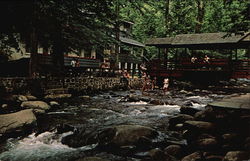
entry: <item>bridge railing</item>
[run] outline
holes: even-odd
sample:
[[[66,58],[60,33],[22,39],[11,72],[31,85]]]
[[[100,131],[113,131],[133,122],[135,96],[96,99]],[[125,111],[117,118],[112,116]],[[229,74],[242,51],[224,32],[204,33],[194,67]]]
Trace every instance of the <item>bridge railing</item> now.
[[[150,73],[154,73],[154,75],[171,74],[175,72],[190,71],[220,71],[224,72],[233,73],[231,77],[242,78],[250,78],[250,59],[243,60],[239,60],[219,59],[211,59],[210,58],[209,63],[204,62],[201,60],[199,60],[193,63],[188,59],[182,59],[178,61],[170,60],[164,62],[164,60],[161,60],[157,59],[159,60],[154,60],[149,63],[148,65],[148,69]]]

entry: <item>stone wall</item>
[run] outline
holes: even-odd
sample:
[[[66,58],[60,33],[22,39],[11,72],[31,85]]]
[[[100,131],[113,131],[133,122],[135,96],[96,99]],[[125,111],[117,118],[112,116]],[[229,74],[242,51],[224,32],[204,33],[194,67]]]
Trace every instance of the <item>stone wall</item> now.
[[[59,93],[69,89],[82,91],[80,90],[88,90],[92,91],[99,90],[109,90],[122,88],[126,87],[126,86],[125,82],[121,81],[119,77],[95,77],[91,78],[87,77],[67,77],[63,78],[55,77],[51,78],[33,79],[23,77],[19,77],[17,78],[0,78],[0,87],[4,87],[7,91],[8,92],[19,93],[23,93],[32,92],[32,90],[36,90],[40,88],[44,91],[49,91],[49,93],[53,93],[53,91],[57,91],[54,89],[63,89]],[[140,88],[142,83],[140,78],[131,78],[129,81],[130,86],[133,88]]]

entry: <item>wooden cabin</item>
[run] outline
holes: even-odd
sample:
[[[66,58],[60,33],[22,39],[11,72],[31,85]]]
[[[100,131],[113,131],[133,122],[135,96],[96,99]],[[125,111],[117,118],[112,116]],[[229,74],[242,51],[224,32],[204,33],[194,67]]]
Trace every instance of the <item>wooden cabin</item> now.
[[[238,35],[234,34],[229,35],[226,33],[212,33],[190,34],[185,34],[177,35],[172,37],[160,38],[153,38],[146,41],[146,46],[154,46],[158,48],[158,59],[152,60],[147,64],[148,68],[148,72],[151,77],[158,77],[162,78],[167,77],[173,78],[188,79],[199,81],[202,80],[210,81],[217,80],[226,80],[232,78],[245,78],[250,79],[250,53],[249,54],[246,59],[239,59],[237,54],[239,49],[243,49],[250,52],[250,37],[250,33],[239,34]],[[197,50],[209,50],[205,53],[210,57],[209,63],[205,63],[203,60],[204,54],[195,53],[198,58],[194,64],[191,60],[191,55],[187,56],[187,51],[194,51]],[[218,58],[212,57],[212,54],[209,54],[209,51],[217,50],[221,50],[224,49],[228,51],[227,53],[224,53],[224,58]],[[169,52],[172,48],[174,53],[173,59],[169,57]],[[178,51],[182,50],[182,52]]]

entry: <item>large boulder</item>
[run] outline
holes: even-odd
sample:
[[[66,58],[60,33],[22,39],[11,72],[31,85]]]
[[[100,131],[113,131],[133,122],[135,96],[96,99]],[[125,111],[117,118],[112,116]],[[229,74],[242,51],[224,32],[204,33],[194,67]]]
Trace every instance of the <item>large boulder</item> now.
[[[36,122],[36,118],[34,114],[32,109],[26,109],[28,110],[23,110],[15,113],[0,115],[0,135],[3,135],[8,133],[17,132],[21,131],[27,127],[29,127],[35,124]]]
[[[134,145],[138,143],[138,140],[139,142],[141,138],[153,138],[157,136],[159,134],[155,130],[149,127],[142,126],[138,125],[119,125],[107,129],[102,132],[99,136],[100,144],[110,144],[118,146],[123,146]]]
[[[22,103],[21,106],[22,107],[28,109],[34,109],[36,111],[45,111],[50,109],[50,107],[46,102],[40,101],[26,101]]]
[[[184,126],[186,128],[189,130],[194,130],[203,131],[207,131],[214,130],[215,129],[215,125],[213,123],[201,121],[185,121]]]
[[[116,125],[118,126],[113,126],[105,128],[97,128],[89,130],[86,130],[85,128],[77,130],[72,135],[68,135],[62,138],[62,143],[70,146],[71,147],[80,147],[85,145],[94,144],[98,143],[101,147],[109,146],[117,148],[127,146],[135,146],[145,148],[145,144],[147,148],[149,146],[152,144],[152,139],[154,139],[157,135],[158,137],[158,132],[153,129],[152,128],[138,125]]]

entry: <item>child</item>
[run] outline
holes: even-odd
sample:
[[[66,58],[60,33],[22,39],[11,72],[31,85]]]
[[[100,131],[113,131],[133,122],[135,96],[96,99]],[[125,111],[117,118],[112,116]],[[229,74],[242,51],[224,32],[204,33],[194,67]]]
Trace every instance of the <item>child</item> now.
[[[166,94],[169,84],[169,79],[167,78],[165,78],[163,82],[163,88],[164,96]]]

